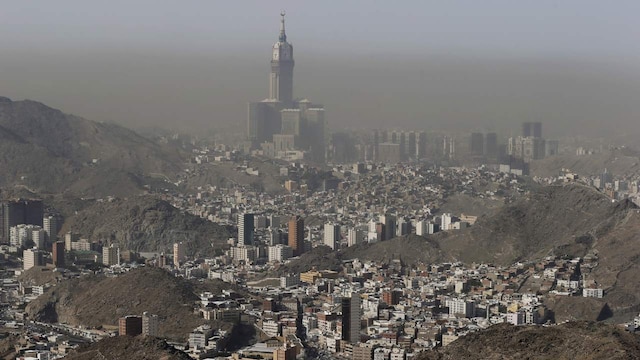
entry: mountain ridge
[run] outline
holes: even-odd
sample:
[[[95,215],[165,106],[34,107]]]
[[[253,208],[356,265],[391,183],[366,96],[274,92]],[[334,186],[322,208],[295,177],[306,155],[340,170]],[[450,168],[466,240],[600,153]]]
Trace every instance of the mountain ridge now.
[[[160,145],[128,129],[116,124],[95,122],[71,115],[32,100],[13,101],[7,98],[0,98],[0,139],[5,140],[0,143],[0,167],[6,170],[0,176],[0,186],[8,187],[22,185],[41,193],[57,193],[68,192],[82,196],[130,195],[141,192],[145,174],[153,173],[173,174],[180,169],[183,158],[178,149]]]

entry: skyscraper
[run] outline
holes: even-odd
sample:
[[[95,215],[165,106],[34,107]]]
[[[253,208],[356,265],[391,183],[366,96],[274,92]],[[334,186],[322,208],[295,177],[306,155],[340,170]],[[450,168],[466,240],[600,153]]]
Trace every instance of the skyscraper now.
[[[497,157],[498,153],[498,146],[497,133],[494,132],[490,132],[485,134],[485,140],[484,144],[485,148],[484,153],[489,157]]]
[[[43,228],[46,234],[46,241],[52,243],[57,241],[58,233],[61,223],[60,225],[59,217],[55,215],[46,215],[43,219]]]
[[[244,245],[248,246],[253,245],[254,231],[254,214],[248,213],[242,213],[238,215],[237,228],[238,226],[238,245]]]
[[[527,137],[542,138],[542,123],[540,122],[523,122],[522,126],[523,132],[522,130],[522,135],[523,137]]]
[[[184,255],[185,257],[184,250],[184,246],[182,242],[178,242],[173,244],[173,262],[175,267],[179,267],[181,262],[184,260]]]
[[[62,242],[57,242],[53,243],[52,250],[52,255],[53,263],[55,267],[64,267],[65,265],[65,243],[61,241]]]
[[[31,249],[25,249],[23,252],[23,270],[27,270],[35,266],[42,266],[42,254],[36,247]]]
[[[350,343],[355,344],[360,342],[360,333],[361,301],[359,293],[352,293],[351,297],[344,297],[341,302],[342,314],[342,340],[348,341]]]
[[[293,69],[294,65],[293,52],[293,46],[287,42],[287,37],[285,31],[285,13],[281,12],[281,17],[280,32],[278,41],[273,45],[271,62],[270,85],[270,99],[279,101],[283,103],[285,107],[291,107],[293,100]]]
[[[297,256],[301,255],[304,251],[304,220],[299,216],[294,216],[289,220],[288,225],[288,246],[293,249],[293,255]]]
[[[103,247],[102,256],[102,261],[103,265],[107,266],[118,265],[120,264],[120,251],[119,247],[114,246],[114,244],[111,244],[111,245]]]
[[[305,99],[295,100],[293,94],[293,70],[294,66],[293,47],[287,40],[285,29],[284,13],[281,13],[281,21],[279,39],[272,47],[270,80],[269,85],[269,97],[263,101],[250,103],[248,109],[247,136],[251,144],[251,149],[260,149],[264,155],[283,159],[300,158],[308,159],[320,163],[325,162],[325,117],[323,105],[314,104]]]
[[[470,141],[470,153],[473,155],[479,156],[484,155],[484,145],[485,147],[484,135],[483,133],[475,132],[471,134]]]
[[[39,200],[21,200],[9,201],[3,202],[0,208],[0,216],[2,223],[0,227],[0,241],[7,244],[9,241],[9,232],[11,227],[21,224],[28,224],[42,226],[43,222],[44,209],[43,202]]]
[[[340,226],[333,224],[324,224],[324,244],[328,246],[332,249],[335,250],[340,240]]]

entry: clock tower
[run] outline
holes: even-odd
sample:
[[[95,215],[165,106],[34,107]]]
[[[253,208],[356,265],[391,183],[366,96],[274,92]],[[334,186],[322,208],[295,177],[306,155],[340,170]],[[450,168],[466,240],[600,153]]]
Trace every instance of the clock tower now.
[[[293,52],[293,46],[287,42],[285,27],[284,12],[281,12],[281,18],[280,33],[278,41],[273,45],[271,62],[270,85],[270,99],[277,100],[283,103],[286,108],[292,106],[293,100],[293,69],[294,65]]]

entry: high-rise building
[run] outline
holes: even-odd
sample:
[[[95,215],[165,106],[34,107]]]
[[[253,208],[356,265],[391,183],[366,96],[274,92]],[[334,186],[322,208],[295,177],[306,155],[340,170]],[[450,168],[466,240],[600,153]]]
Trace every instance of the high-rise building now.
[[[50,243],[56,242],[58,237],[58,233],[60,229],[60,218],[55,215],[46,215],[43,219],[43,228],[45,232],[45,240]]]
[[[353,228],[348,230],[347,237],[347,243],[348,247],[356,245],[364,240],[364,231],[360,229],[353,229]]]
[[[158,315],[150,314],[148,312],[144,312],[142,316],[142,335],[147,336],[157,337],[158,335],[159,323],[159,319]]]
[[[522,127],[522,135],[523,137],[527,137],[542,138],[542,123],[540,122],[523,122]]]
[[[63,242],[56,242],[52,244],[52,255],[53,263],[54,267],[61,267],[61,268],[65,266],[65,243]]]
[[[418,159],[422,159],[426,156],[427,148],[427,137],[426,132],[418,132],[416,136],[416,158]]]
[[[294,256],[300,256],[304,251],[304,220],[299,216],[294,216],[289,220],[288,225],[288,246],[292,248]]]
[[[37,225],[25,224],[21,224],[14,226],[9,229],[9,243],[14,246],[21,246],[30,247],[35,246],[40,249],[44,249],[44,237],[45,239],[44,231],[41,227]]]
[[[378,240],[390,240],[396,237],[396,217],[392,215],[386,214],[381,216],[379,221],[384,225],[384,238]]]
[[[112,244],[111,245],[103,247],[102,252],[102,261],[103,265],[107,266],[118,265],[120,264],[120,249]]]
[[[65,250],[69,252],[73,250],[73,243],[76,242],[80,239],[78,234],[70,232],[69,232],[65,234],[65,241],[64,239],[65,245]]]
[[[173,244],[173,263],[175,267],[179,267],[182,261],[184,260],[185,254],[184,244],[182,242],[178,242]]]
[[[342,319],[342,339],[350,343],[355,344],[360,342],[361,300],[359,294],[354,292],[350,297],[345,297],[341,299]]]
[[[287,38],[285,30],[285,15],[283,11],[281,15],[280,32],[278,41],[273,46],[272,51],[269,98],[277,100],[281,102],[286,106],[291,106],[293,99],[293,70],[294,66],[293,51],[293,46],[287,42]]]
[[[475,132],[471,134],[470,141],[470,153],[473,155],[480,156],[484,155],[485,144],[484,133]]]
[[[280,244],[275,245],[268,247],[268,261],[271,262],[276,261],[281,262],[290,258],[293,256],[293,252],[290,246]]]
[[[246,245],[248,246],[253,245],[254,235],[254,228],[255,230],[254,221],[254,214],[248,213],[242,213],[238,215],[237,228],[238,226],[238,246]]]
[[[272,46],[271,67],[269,89],[269,98],[259,102],[253,102],[249,104],[248,111],[247,136],[251,143],[251,149],[261,149],[264,155],[285,159],[303,158],[316,162],[325,162],[325,117],[323,105],[313,104],[308,100],[294,100],[293,93],[293,70],[294,66],[293,47],[286,39],[284,13],[281,16],[281,27],[278,41]]]
[[[135,316],[129,315],[119,319],[119,336],[136,336],[142,334],[143,326],[143,319],[139,316]]]
[[[42,200],[24,200],[20,200],[6,201],[1,204],[0,209],[0,216],[2,223],[0,227],[0,241],[7,243],[9,242],[10,228],[20,224],[24,224],[37,225],[42,227],[43,223],[44,208]]]
[[[31,232],[31,239],[35,245],[38,249],[45,249],[45,243],[46,235],[45,230],[37,226],[35,226],[35,227]]]
[[[324,244],[334,250],[336,249],[340,240],[340,226],[333,224],[324,224]]]
[[[43,266],[43,259],[42,254],[39,250],[35,248],[25,249],[23,252],[23,270],[27,270],[35,266]]]
[[[498,154],[498,146],[497,133],[494,132],[490,132],[485,134],[485,139],[484,144],[485,146],[484,153],[486,156],[495,158]]]

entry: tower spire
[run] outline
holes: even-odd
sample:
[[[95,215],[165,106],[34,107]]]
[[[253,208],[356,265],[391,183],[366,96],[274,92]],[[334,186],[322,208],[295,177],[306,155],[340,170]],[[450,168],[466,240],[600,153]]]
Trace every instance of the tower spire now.
[[[284,10],[280,12],[281,17],[281,21],[280,30],[279,41],[282,42],[286,42],[285,23],[285,12]]]

